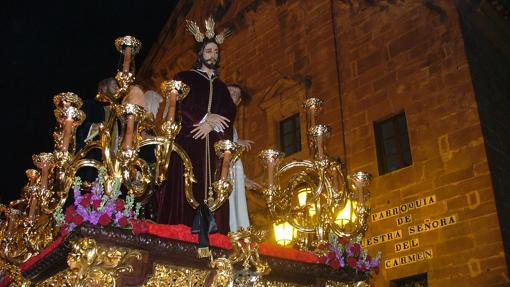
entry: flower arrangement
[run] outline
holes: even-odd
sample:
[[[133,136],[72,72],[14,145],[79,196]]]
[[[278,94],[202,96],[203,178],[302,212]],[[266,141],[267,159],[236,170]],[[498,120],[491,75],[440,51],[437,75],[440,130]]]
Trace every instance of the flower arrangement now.
[[[326,264],[335,269],[344,269],[364,273],[364,275],[369,276],[372,271],[377,275],[379,272],[379,266],[381,255],[380,251],[375,257],[371,257],[368,253],[367,250],[362,248],[361,244],[361,235],[351,240],[345,237],[338,237],[332,233],[329,238],[329,242],[320,246],[319,249],[323,255],[319,257],[319,263]]]
[[[61,226],[65,231],[69,232],[81,224],[87,222],[94,225],[109,226],[113,226],[123,228],[132,228],[134,233],[141,233],[146,231],[146,227],[142,220],[138,220],[139,212],[141,207],[140,203],[134,203],[134,195],[128,195],[124,200],[120,198],[120,181],[115,181],[110,196],[104,193],[104,181],[106,170],[104,167],[99,169],[99,174],[97,179],[93,182],[91,190],[89,193],[82,194],[80,189],[81,185],[81,178],[76,176],[73,186],[74,204],[67,207],[64,214],[61,207],[53,215],[58,226]]]

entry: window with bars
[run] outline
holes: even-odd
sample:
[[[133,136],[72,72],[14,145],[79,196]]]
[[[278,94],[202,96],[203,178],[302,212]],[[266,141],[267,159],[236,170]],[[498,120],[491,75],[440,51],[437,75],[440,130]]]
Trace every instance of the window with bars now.
[[[299,113],[291,116],[279,122],[279,129],[280,147],[281,151],[285,153],[285,155],[289,155],[301,151],[300,126],[300,122]]]
[[[406,120],[405,113],[403,112],[390,118],[379,122],[374,122],[374,124],[379,169],[379,174],[382,175],[401,168],[412,165],[412,159],[410,149],[407,125]]]

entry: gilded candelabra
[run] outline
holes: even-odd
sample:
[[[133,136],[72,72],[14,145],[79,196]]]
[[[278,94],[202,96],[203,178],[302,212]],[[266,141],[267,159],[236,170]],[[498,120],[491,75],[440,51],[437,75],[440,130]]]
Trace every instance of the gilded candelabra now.
[[[309,148],[312,156],[311,160],[300,160],[283,163],[284,154],[274,149],[267,149],[260,152],[259,156],[267,173],[267,179],[263,191],[270,213],[274,220],[275,234],[277,242],[284,244],[294,243],[297,247],[313,250],[320,244],[326,241],[331,231],[340,236],[350,237],[364,232],[367,227],[367,216],[369,211],[368,198],[369,194],[367,187],[371,180],[370,174],[363,172],[358,172],[346,177],[344,165],[340,159],[329,156],[326,149],[326,143],[332,130],[326,125],[318,124],[318,116],[322,108],[322,100],[314,98],[305,101],[304,106],[307,115],[308,137]]]
[[[28,180],[21,199],[11,202],[8,207],[0,204],[0,258],[12,264],[18,264],[24,262],[54,240],[58,230],[52,215],[58,208],[63,208],[77,173],[81,169],[85,167],[96,169],[105,168],[106,172],[104,185],[105,193],[109,194],[117,186],[121,185],[126,192],[135,196],[136,200],[142,204],[146,203],[154,190],[151,185],[158,185],[166,180],[171,153],[174,152],[182,159],[184,167],[185,191],[188,201],[195,209],[199,204],[193,196],[192,185],[195,181],[192,164],[186,152],[174,141],[181,128],[181,124],[175,118],[177,102],[182,101],[190,91],[190,87],[179,81],[164,81],[161,85],[161,91],[169,105],[169,110],[161,125],[157,126],[153,115],[143,107],[129,102],[127,98],[135,79],[134,58],[141,48],[141,43],[135,37],[125,36],[115,40],[115,45],[120,54],[120,63],[115,79],[119,87],[112,93],[99,93],[95,98],[105,104],[105,121],[95,124],[98,136],[88,140],[80,150],[76,150],[76,129],[85,119],[85,113],[80,109],[83,103],[78,95],[68,92],[59,94],[54,97],[56,124],[54,132],[54,151],[50,153],[41,153],[33,156],[33,161],[37,169],[29,169],[26,173]],[[215,146],[216,154],[223,159],[220,179],[213,183],[213,190],[208,194],[206,203],[212,211],[220,207],[228,198],[232,188],[227,171],[231,161],[239,157],[241,149],[237,144],[227,140],[218,142]],[[140,156],[140,149],[147,146],[154,147],[156,162],[151,164]],[[102,159],[93,159],[88,156],[94,150],[100,151]],[[83,181],[82,188],[90,188],[90,183]]]

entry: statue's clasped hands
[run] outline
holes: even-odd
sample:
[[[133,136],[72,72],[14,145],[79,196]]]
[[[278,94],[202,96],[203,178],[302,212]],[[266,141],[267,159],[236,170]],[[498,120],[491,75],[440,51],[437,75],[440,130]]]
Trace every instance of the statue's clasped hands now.
[[[229,126],[230,120],[227,118],[218,114],[209,113],[197,124],[192,125],[195,127],[191,132],[194,139],[204,139],[210,132],[214,130],[214,131],[221,132]]]

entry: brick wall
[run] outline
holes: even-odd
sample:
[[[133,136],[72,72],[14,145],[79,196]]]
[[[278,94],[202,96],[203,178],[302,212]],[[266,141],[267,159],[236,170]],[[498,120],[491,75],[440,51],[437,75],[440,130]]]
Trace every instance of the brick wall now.
[[[436,195],[437,204],[412,212],[412,224],[397,226],[394,218],[378,221],[370,225],[368,236],[398,229],[403,230],[403,238],[390,243],[377,245],[369,250],[381,250],[387,259],[416,253],[412,251],[395,253],[396,242],[419,238],[420,245],[417,250],[433,249],[433,259],[394,268],[383,268],[383,278],[376,277],[376,286],[388,280],[428,272],[429,286],[489,286],[508,281],[499,224],[474,92],[455,5],[447,1],[402,1],[394,5],[361,7],[356,13],[339,8],[337,26],[341,55],[343,76],[347,148],[348,153],[347,162],[350,170],[365,170],[378,175],[373,127],[374,122],[401,111],[406,111],[413,165],[376,178],[371,186],[373,211],[379,211],[426,196]],[[456,214],[458,221],[455,225],[413,236],[408,235],[407,228],[411,225]]]
[[[429,249],[433,251],[433,258],[393,268],[381,267],[382,273],[373,279],[374,286],[389,286],[389,280],[427,272],[430,286],[495,286],[509,283],[500,229],[477,105],[456,7],[451,1],[369,1],[351,5],[343,1],[210,1],[180,1],[139,75],[155,86],[179,71],[190,67],[194,60],[192,36],[184,32],[184,18],[202,21],[210,14],[215,15],[221,29],[226,23],[234,28],[234,32],[222,46],[221,76],[225,82],[237,82],[247,86],[254,98],[251,104],[240,109],[237,126],[240,136],[256,141],[255,148],[242,157],[248,177],[261,180],[263,170],[255,155],[262,149],[277,146],[271,120],[282,116],[294,108],[289,103],[289,90],[295,91],[296,97],[320,97],[326,104],[321,120],[334,130],[328,147],[329,154],[345,157],[349,172],[364,170],[373,174],[371,205],[374,213],[428,196],[436,196],[434,204],[406,213],[412,215],[412,222],[397,226],[396,217],[370,222],[367,238],[398,229],[404,234],[401,239],[368,247],[371,253],[383,251],[383,261]],[[382,176],[378,175],[373,123],[401,111],[406,111],[413,165]],[[413,225],[454,215],[455,224],[416,235],[409,235],[408,228]],[[265,211],[259,196],[249,193],[250,211],[255,223],[264,223]],[[419,248],[405,252],[395,253],[395,243],[419,238]],[[306,140],[303,136],[303,151],[291,157],[307,158]],[[267,103],[279,108],[267,109]]]

